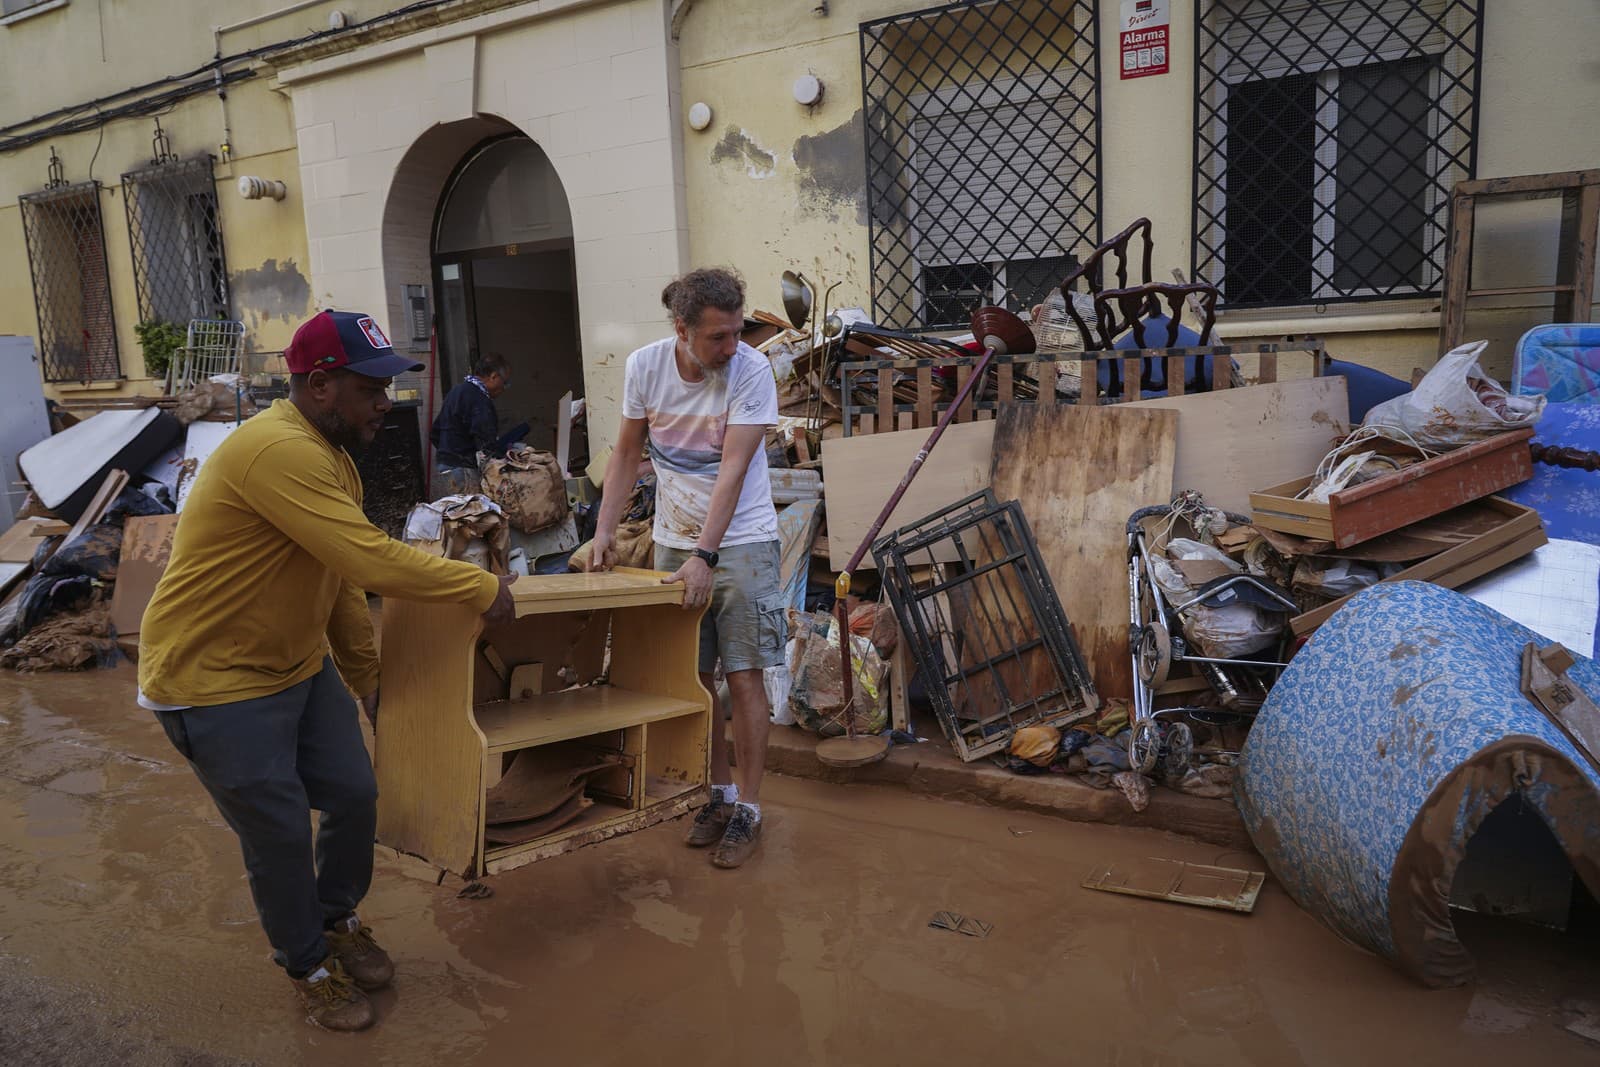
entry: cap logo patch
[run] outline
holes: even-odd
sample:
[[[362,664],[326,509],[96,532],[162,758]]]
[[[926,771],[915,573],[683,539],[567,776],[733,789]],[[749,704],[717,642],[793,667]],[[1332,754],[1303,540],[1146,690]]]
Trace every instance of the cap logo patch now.
[[[374,349],[383,349],[392,347],[388,339],[372,318],[368,317],[363,317],[357,320],[357,325]]]

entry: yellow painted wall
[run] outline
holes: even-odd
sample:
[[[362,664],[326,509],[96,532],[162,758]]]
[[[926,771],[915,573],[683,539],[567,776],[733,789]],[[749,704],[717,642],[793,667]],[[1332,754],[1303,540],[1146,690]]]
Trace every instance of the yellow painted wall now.
[[[840,169],[853,158],[856,195],[864,199],[864,150],[857,121],[862,102],[859,22],[923,8],[925,4],[840,0],[820,19],[810,3],[761,0],[697,0],[684,23],[680,42],[691,260],[735,265],[747,276],[753,304],[778,310],[778,274],[796,266],[814,280],[843,281],[835,302],[870,307],[869,249],[863,199],[837,195]],[[1600,105],[1600,66],[1593,61],[1593,43],[1600,39],[1600,11],[1591,0],[1491,0],[1485,4],[1483,75],[1479,86],[1478,175],[1484,177],[1600,166]],[[1104,232],[1109,235],[1142,214],[1154,222],[1156,274],[1190,266],[1193,157],[1194,0],[1172,0],[1171,73],[1162,76],[1120,81],[1115,58],[1120,4],[1100,0]],[[1431,364],[1437,343],[1437,300],[1412,300],[1374,304],[1276,309],[1224,315],[1223,334],[1235,340],[1321,334],[1334,354],[1408,377],[1413,366]],[[1478,281],[1515,277],[1520,285],[1544,280],[1554,256],[1555,220],[1548,205],[1490,210],[1480,225],[1475,257]],[[1550,318],[1548,302],[1541,307],[1479,308],[1469,318],[1469,331],[1492,339],[1491,371],[1507,375],[1514,341],[1527,328]],[[808,113],[789,96],[793,79],[810,71],[828,86],[823,105]],[[695,100],[709,103],[715,115],[708,131],[688,129],[686,110]],[[835,169],[818,176],[818,159]]]
[[[220,158],[215,173],[231,299],[247,330],[246,349],[259,352],[280,351],[311,306],[308,257],[292,111],[288,98],[271,87],[271,69],[261,69],[255,78],[228,87],[226,111],[232,159],[222,161],[223,111],[214,93],[203,93],[180,102],[160,118],[175,154],[186,157],[208,152]],[[200,4],[73,3],[0,28],[0,127],[203,65],[214,55],[213,28],[286,6],[269,0],[222,0]],[[95,178],[102,182],[101,210],[123,382],[95,388],[94,393],[153,392],[133,329],[139,314],[119,175],[150,161],[153,117],[115,119],[100,129],[64,135],[0,155],[0,333],[37,335],[37,323],[17,196],[44,188],[52,145],[62,159],[69,183]],[[328,12],[337,7],[356,21],[394,6],[376,0],[332,0],[223,35],[222,46],[228,55],[326,27]],[[287,199],[243,201],[234,184],[241,174],[286,180]],[[46,387],[53,396],[77,394],[83,390],[71,385]]]

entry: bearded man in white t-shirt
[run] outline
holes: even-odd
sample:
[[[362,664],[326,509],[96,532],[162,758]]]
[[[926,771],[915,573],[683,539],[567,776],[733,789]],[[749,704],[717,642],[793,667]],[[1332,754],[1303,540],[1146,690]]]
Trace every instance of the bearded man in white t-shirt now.
[[[776,388],[768,360],[738,338],[743,327],[744,287],[737,275],[725,269],[698,269],[671,282],[661,297],[673,320],[674,335],[632,352],[626,363],[621,429],[605,477],[605,491],[591,554],[591,566],[608,569],[615,564],[614,534],[636,476],[647,435],[656,477],[655,566],[685,586],[684,609],[710,605],[701,623],[698,668],[702,682],[713,695],[711,800],[697,814],[686,840],[691,847],[717,846],[711,860],[718,867],[738,867],[755,849],[762,829],[759,796],[770,723],[762,671],[783,663],[788,619],[780,590],[780,543],[764,448],[765,433],[778,419]],[[720,658],[730,691],[737,775],[733,774],[713,673]]]

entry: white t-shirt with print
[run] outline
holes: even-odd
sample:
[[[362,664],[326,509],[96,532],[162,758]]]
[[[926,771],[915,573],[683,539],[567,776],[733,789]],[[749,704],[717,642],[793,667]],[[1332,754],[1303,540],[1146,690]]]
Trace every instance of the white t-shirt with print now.
[[[695,548],[708,514],[711,496],[720,471],[725,430],[728,425],[776,426],[778,418],[777,393],[769,362],[758,352],[741,341],[724,375],[690,383],[681,377],[674,357],[676,337],[670,337],[635,350],[626,361],[622,413],[625,418],[646,420],[649,428],[650,452],[658,479],[653,539],[659,544],[684,550]],[[758,447],[748,466],[736,508],[719,548],[779,539],[764,447]]]

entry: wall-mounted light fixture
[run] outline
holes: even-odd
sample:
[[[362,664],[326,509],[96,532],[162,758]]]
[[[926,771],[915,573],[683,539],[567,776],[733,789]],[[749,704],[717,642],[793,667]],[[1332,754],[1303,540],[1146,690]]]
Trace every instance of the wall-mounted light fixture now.
[[[267,199],[281,201],[287,196],[287,185],[281,181],[251,176],[240,176],[237,181],[238,192],[241,197],[248,200]]]
[[[824,95],[824,85],[814,74],[804,74],[793,83],[793,95],[796,102],[809,108],[819,105]]]
[[[697,131],[703,131],[710,126],[712,119],[712,111],[709,105],[703,102],[695,102],[688,110],[688,122],[691,128]]]

